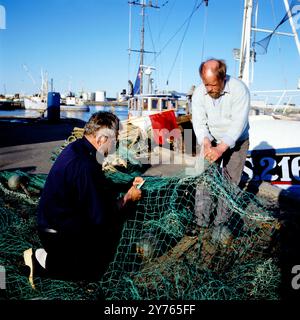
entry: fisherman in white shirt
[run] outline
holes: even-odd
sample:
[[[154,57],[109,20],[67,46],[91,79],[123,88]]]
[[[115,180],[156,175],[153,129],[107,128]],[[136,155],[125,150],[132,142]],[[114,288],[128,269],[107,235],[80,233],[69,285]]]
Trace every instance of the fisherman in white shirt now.
[[[234,78],[226,74],[226,65],[223,60],[211,59],[202,63],[199,69],[200,76],[202,80],[202,84],[195,89],[192,99],[192,121],[198,144],[202,147],[202,153],[205,159],[211,163],[215,162],[220,166],[222,162],[222,174],[235,184],[239,184],[244,166],[249,146],[249,123],[248,119],[250,107],[250,94],[246,85],[240,80]],[[196,194],[196,221],[198,226],[208,227],[210,223],[210,217],[212,204],[207,190],[198,186]],[[216,227],[224,226],[229,218],[227,210],[220,208],[225,205],[219,201],[217,213],[214,219],[214,224]]]

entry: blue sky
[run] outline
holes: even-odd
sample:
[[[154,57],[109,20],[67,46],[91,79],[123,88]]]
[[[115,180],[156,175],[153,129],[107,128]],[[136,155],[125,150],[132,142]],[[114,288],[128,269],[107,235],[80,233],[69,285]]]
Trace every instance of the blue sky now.
[[[6,30],[0,30],[0,93],[33,93],[38,91],[41,79],[40,74],[41,68],[48,73],[48,79],[53,78],[55,91],[64,92],[70,88],[76,92],[82,89],[86,91],[106,90],[107,96],[113,97],[123,89],[127,89],[128,78],[135,81],[139,57],[133,52],[129,61],[128,57],[129,27],[129,7],[126,0],[0,0],[0,4],[6,8]],[[202,57],[216,57],[225,59],[228,65],[228,73],[235,75],[238,65],[233,58],[232,50],[240,46],[243,9],[244,0],[210,0],[208,8],[201,6],[193,16],[175,64],[175,58],[185,30],[185,25],[155,60],[153,54],[147,55],[145,63],[151,64],[157,68],[154,74],[157,88],[165,89],[167,78],[170,89],[186,92],[194,84],[199,84],[198,68]],[[258,56],[252,88],[257,90],[286,88],[295,89],[300,75],[300,59],[293,39],[288,37],[274,37],[271,42],[267,55]],[[159,52],[190,15],[195,4],[201,0],[158,0],[161,9],[147,9],[145,50]],[[258,26],[273,29],[285,14],[283,0],[261,0]],[[139,49],[140,8],[135,6],[132,10],[132,49]],[[291,31],[288,21],[279,31]],[[206,32],[204,33],[205,14],[207,17]],[[257,39],[261,38],[266,34],[258,34]],[[27,67],[28,72],[23,68],[24,63]],[[28,71],[34,80],[29,77]]]

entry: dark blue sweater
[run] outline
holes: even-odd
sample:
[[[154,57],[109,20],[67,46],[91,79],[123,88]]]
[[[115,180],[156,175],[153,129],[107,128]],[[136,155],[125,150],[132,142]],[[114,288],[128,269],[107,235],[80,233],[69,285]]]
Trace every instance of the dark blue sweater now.
[[[114,190],[109,180],[106,179],[102,171],[102,166],[96,161],[96,150],[92,144],[84,137],[68,145],[61,153],[53,165],[47,178],[41,197],[38,209],[38,227],[41,229],[49,228],[54,229],[60,232],[75,233],[85,233],[90,231],[94,228],[108,226],[114,223],[117,212],[117,194]]]

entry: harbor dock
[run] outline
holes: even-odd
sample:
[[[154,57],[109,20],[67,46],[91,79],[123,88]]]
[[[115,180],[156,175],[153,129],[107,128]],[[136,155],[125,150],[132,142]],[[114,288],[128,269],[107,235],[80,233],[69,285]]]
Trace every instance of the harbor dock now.
[[[0,166],[0,170],[14,170],[18,169],[34,173],[48,173],[52,164],[50,160],[51,154],[55,149],[60,147],[72,131],[74,127],[83,127],[86,122],[76,119],[62,119],[56,123],[49,123],[46,119],[28,118],[24,119],[16,118],[7,119],[0,121],[0,155],[1,159]]]

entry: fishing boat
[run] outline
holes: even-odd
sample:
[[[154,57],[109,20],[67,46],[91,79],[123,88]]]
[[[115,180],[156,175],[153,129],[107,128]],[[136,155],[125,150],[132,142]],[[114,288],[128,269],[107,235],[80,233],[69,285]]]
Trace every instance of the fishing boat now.
[[[34,110],[43,113],[47,111],[47,104],[48,86],[48,82],[47,75],[41,71],[41,85],[39,93],[32,96],[26,96],[22,99],[24,99],[24,105],[25,109],[30,110]],[[79,100],[71,95],[69,94],[66,98],[66,104],[61,104],[60,109],[62,111],[80,111],[82,112],[89,111],[89,106],[83,104],[83,101]]]
[[[257,91],[252,91],[251,108],[251,115],[249,116],[250,128],[250,145],[244,171],[250,181],[256,184],[266,181],[281,188],[299,192],[300,190],[300,145],[298,137],[300,133],[300,122],[295,120],[299,119],[299,114],[300,108],[291,103],[291,99],[300,94],[299,90],[288,90],[283,90]],[[294,0],[289,4],[287,0],[283,0],[286,11],[284,17],[274,30],[269,30],[258,28],[256,24],[258,11],[257,9],[258,1],[249,0],[245,0],[244,5],[244,14],[239,64],[239,76],[251,90],[251,78],[253,79],[255,56],[255,48],[256,42],[251,42],[251,39],[255,39],[254,33],[261,32],[268,32],[269,41],[274,34],[281,35],[288,35],[293,37],[300,56],[300,44],[294,23],[293,16],[293,6],[296,4]],[[289,34],[277,32],[278,27],[285,22],[290,22],[292,33]],[[277,101],[272,103],[270,94],[279,94]],[[256,100],[260,96],[264,96],[264,100]],[[254,3],[257,7],[254,11]]]
[[[24,97],[24,105],[25,109],[30,110],[34,110],[42,112],[46,112],[47,110],[47,99],[45,95],[41,94],[37,95]],[[60,108],[61,111],[77,111],[84,112],[89,111],[89,106],[85,105],[84,105],[83,101],[75,100],[75,96],[73,101],[72,99],[71,101],[72,97],[67,97],[65,103],[61,103]]]
[[[47,109],[47,105],[46,98],[45,98],[40,95],[34,95],[32,96],[28,96],[24,97],[24,105],[25,109],[30,110],[39,110],[44,111]]]
[[[30,110],[36,110],[41,112],[45,112],[47,109],[47,100],[43,98],[40,96],[34,96],[30,97],[24,97],[24,103],[25,109]],[[75,101],[73,105],[70,101],[68,104],[61,104],[60,106],[60,110],[63,111],[80,111],[82,112],[89,111],[89,106],[81,104],[82,103],[77,104]]]
[[[168,110],[173,110],[176,114],[178,111],[179,102],[180,95],[176,94],[176,93],[164,90],[153,90],[154,79],[152,77],[152,73],[156,68],[152,66],[144,64],[144,53],[153,53],[155,52],[145,51],[144,47],[145,13],[146,8],[157,9],[159,5],[154,5],[150,0],[147,4],[147,1],[129,1],[130,9],[132,5],[141,6],[141,21],[142,19],[141,28],[141,46],[139,50],[131,50],[131,45],[129,42],[129,58],[131,52],[138,52],[140,55],[140,61],[134,86],[130,88],[131,95],[128,100],[128,114],[129,118],[136,118],[162,112]],[[128,82],[132,84],[131,81]]]

